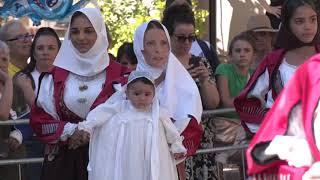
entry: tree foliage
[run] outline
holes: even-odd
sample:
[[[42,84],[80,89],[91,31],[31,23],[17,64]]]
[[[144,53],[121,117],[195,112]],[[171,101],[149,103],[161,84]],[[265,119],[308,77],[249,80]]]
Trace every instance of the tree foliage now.
[[[102,11],[105,21],[108,26],[113,41],[112,43],[113,45],[110,50],[112,54],[116,54],[117,50],[122,43],[127,41],[131,42],[133,39],[133,35],[136,28],[142,23],[152,19],[156,19],[160,20],[163,10],[165,6],[165,0],[98,0],[98,3]],[[196,0],[193,0],[194,10],[196,18],[197,30],[197,34],[201,35],[205,28],[204,22],[208,12],[204,10],[198,10]]]

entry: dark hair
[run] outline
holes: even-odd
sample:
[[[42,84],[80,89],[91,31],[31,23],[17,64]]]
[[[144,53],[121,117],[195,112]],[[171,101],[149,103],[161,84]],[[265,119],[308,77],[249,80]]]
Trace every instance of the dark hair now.
[[[30,55],[31,53],[30,62],[22,71],[24,73],[28,75],[29,74],[35,69],[36,64],[36,60],[34,56],[34,52],[37,41],[39,37],[44,36],[51,36],[55,38],[58,44],[59,49],[61,45],[61,44],[60,40],[58,36],[54,30],[52,28],[48,27],[41,27],[36,33],[33,41],[31,46],[31,50]]]
[[[228,54],[230,55],[232,54],[232,50],[236,41],[240,40],[247,41],[252,47],[254,52],[256,52],[255,38],[254,37],[252,34],[252,32],[248,31],[247,32],[243,32],[237,35],[231,40],[228,50]]]
[[[131,85],[137,82],[142,82],[143,84],[152,86],[154,91],[155,91],[153,82],[148,79],[144,77],[141,77],[137,78],[133,80],[127,84],[127,89],[129,89]]]
[[[164,30],[162,25],[160,25],[162,24],[157,21],[150,21],[147,26],[145,33],[151,29],[159,29]]]
[[[85,14],[79,11],[76,11],[76,13],[75,11],[71,17],[70,24],[72,23],[74,19],[80,16],[84,16],[87,17]],[[89,19],[89,21],[90,21],[90,20]]]
[[[136,64],[138,63],[137,60],[136,56],[134,52],[133,45],[133,43],[125,42],[119,47],[117,54],[117,61],[119,61],[120,60],[122,56],[127,55],[130,61],[130,64]]]
[[[176,0],[166,0],[165,8],[166,10],[169,6],[170,8],[170,5]],[[187,2],[191,7],[192,5],[192,1],[190,0],[185,0],[185,2]]]
[[[319,40],[319,31],[318,29],[313,41],[310,43],[305,43],[300,41],[292,32],[289,25],[290,20],[292,17],[297,8],[303,6],[307,5],[311,7],[317,14],[317,19],[318,25],[319,27],[319,15],[317,11],[316,7],[313,1],[314,0],[286,0],[282,6],[281,11],[281,25],[277,38],[275,45],[276,48],[283,48],[287,50],[289,50],[297,48],[304,46],[317,44]]]
[[[195,21],[194,14],[192,10],[189,5],[185,4],[179,4],[168,7],[167,10],[166,8],[163,14],[162,23],[167,29],[171,37],[175,29],[178,24],[192,24],[195,28]]]

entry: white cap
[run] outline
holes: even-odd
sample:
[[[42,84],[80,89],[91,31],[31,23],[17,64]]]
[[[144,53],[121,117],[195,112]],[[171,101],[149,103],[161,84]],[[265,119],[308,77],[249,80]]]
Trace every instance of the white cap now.
[[[154,84],[154,79],[152,77],[151,73],[150,73],[146,71],[132,71],[129,76],[128,79],[128,83],[126,84],[129,84],[134,80],[142,77],[147,79]]]

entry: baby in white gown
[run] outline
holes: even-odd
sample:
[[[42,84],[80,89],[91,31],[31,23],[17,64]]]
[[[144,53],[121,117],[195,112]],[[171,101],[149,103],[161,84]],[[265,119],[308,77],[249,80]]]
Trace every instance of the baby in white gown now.
[[[125,180],[129,179],[134,180],[177,180],[178,178],[175,164],[185,158],[186,150],[182,143],[183,139],[169,117],[165,110],[159,107],[159,101],[156,99],[154,81],[149,73],[145,72],[134,71],[130,74],[127,86],[125,91],[118,91],[104,103],[100,105],[90,112],[85,121],[79,123],[78,128],[86,132],[84,138],[90,137],[89,160],[88,170],[89,172],[89,180],[104,180],[108,179],[119,180]]]

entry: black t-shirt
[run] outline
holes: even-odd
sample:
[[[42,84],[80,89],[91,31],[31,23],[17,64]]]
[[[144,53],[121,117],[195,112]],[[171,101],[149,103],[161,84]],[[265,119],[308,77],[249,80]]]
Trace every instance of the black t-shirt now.
[[[270,3],[271,6],[279,6],[280,4],[280,6],[286,1],[284,0],[271,0]]]

